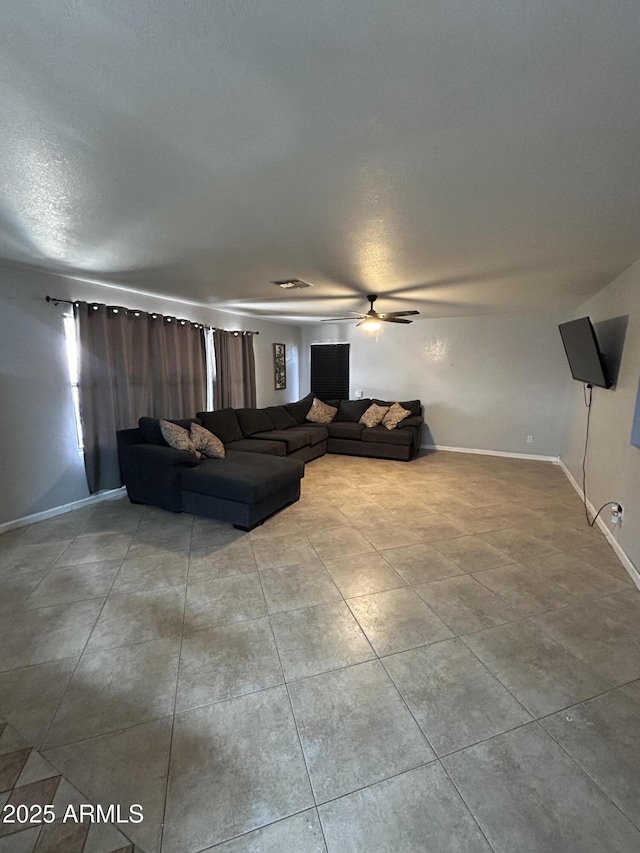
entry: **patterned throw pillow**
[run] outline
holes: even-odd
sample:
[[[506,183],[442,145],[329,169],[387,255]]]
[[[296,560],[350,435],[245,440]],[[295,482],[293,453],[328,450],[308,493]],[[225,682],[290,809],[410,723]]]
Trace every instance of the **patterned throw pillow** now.
[[[306,416],[306,419],[311,422],[321,424],[330,423],[335,416],[338,410],[337,408],[324,403],[315,397],[309,411]]]
[[[382,424],[389,430],[396,428],[399,423],[411,414],[410,410],[405,409],[398,403],[394,403],[389,409],[382,421]]]
[[[368,427],[374,427],[382,423],[389,410],[389,406],[380,406],[376,404],[371,404],[358,421]]]
[[[211,432],[198,424],[192,422],[190,430],[190,438],[197,451],[199,451],[205,456],[211,458],[225,458],[225,447],[221,440]]]
[[[189,431],[177,425],[165,420],[160,419],[159,423],[161,432],[164,439],[170,447],[179,450],[183,450],[195,454],[198,458],[202,455],[196,448],[190,436]]]

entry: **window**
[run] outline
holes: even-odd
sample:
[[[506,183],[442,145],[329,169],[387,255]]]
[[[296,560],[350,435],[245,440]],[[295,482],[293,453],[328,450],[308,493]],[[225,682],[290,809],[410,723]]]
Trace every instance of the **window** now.
[[[80,453],[84,448],[84,444],[80,409],[79,386],[79,356],[76,325],[74,316],[66,313],[63,317],[63,325],[65,338],[67,359],[69,375],[74,411],[78,446]]]
[[[350,344],[312,344],[311,349],[311,392],[321,399],[347,399],[349,395],[349,360]]]

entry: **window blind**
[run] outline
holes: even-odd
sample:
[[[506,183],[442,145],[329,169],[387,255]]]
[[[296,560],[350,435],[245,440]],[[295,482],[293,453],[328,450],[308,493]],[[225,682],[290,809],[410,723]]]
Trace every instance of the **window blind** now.
[[[349,395],[349,362],[350,344],[315,344],[310,346],[311,354],[311,376],[310,387],[311,392],[321,399],[347,399]]]

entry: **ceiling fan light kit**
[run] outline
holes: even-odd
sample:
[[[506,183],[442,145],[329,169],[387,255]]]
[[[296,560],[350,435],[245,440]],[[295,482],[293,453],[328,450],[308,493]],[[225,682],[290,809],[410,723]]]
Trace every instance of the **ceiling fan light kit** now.
[[[378,332],[382,322],[387,322],[401,324],[408,324],[413,321],[404,318],[413,315],[418,315],[420,312],[416,310],[404,311],[381,313],[377,313],[374,308],[374,304],[378,297],[376,294],[371,294],[367,296],[370,305],[370,310],[364,314],[355,312],[351,312],[354,316],[328,319],[323,320],[320,322],[332,322],[359,319],[357,326],[361,328],[366,333]]]

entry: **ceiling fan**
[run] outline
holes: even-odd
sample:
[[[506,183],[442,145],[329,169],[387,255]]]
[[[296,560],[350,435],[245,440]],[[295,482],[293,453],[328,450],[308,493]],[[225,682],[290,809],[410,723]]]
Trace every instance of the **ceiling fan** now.
[[[404,319],[408,316],[413,315],[418,315],[420,312],[416,310],[381,313],[376,312],[374,308],[374,304],[378,297],[372,294],[367,296],[370,306],[370,310],[364,314],[356,312],[349,312],[355,316],[349,317],[342,317],[322,320],[321,322],[334,322],[338,320],[351,320],[361,318],[357,325],[362,327],[364,331],[375,331],[379,329],[381,322],[387,322],[405,324],[409,324],[413,320]]]

